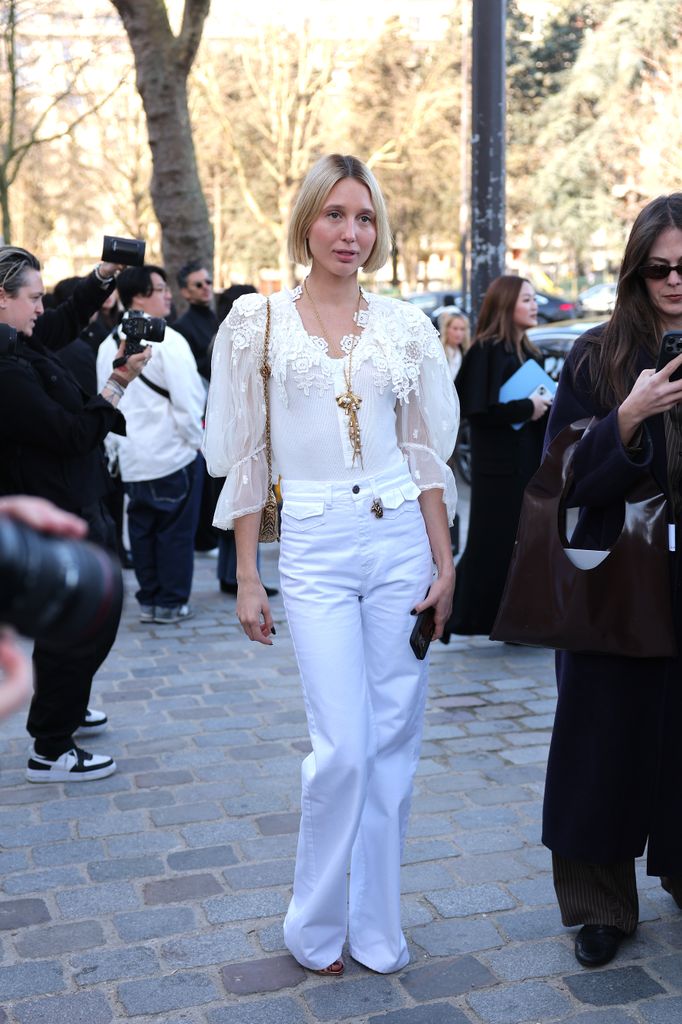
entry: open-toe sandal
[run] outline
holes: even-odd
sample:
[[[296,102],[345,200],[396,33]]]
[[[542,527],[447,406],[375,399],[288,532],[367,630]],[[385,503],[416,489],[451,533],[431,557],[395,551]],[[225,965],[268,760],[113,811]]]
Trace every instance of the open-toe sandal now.
[[[345,967],[343,960],[339,958],[327,967],[314,972],[320,975],[339,976],[343,974]]]

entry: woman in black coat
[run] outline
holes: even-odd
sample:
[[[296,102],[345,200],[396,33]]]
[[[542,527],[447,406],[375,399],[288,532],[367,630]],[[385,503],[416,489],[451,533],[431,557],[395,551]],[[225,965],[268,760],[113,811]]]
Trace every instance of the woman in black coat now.
[[[557,654],[558,703],[550,751],[544,809],[543,842],[552,850],[555,887],[565,926],[583,925],[575,940],[575,955],[582,965],[595,966],[612,960],[623,937],[634,932],[639,917],[634,862],[648,844],[647,873],[660,876],[663,886],[682,908],[682,658],[640,658],[561,652]],[[549,422],[548,440],[574,421],[595,416],[598,421],[577,445],[570,504],[581,508],[577,530],[583,547],[602,549],[613,543],[621,530],[624,495],[649,473],[668,495],[670,520],[675,522],[676,550],[671,556],[672,603],[678,647],[682,652],[682,531],[682,382],[669,379],[682,362],[681,355],[658,373],[654,369],[663,331],[682,330],[682,192],[652,201],[638,216],[625,249],[614,312],[609,324],[587,333],[576,343],[564,368]]]
[[[526,329],[537,324],[537,306],[533,286],[523,278],[506,274],[492,282],[485,294],[476,327],[474,343],[465,355],[456,383],[462,414],[470,422],[472,475],[469,526],[466,548],[457,567],[457,580],[452,614],[441,639],[447,644],[450,634],[489,634],[497,613],[515,540],[524,488],[540,464],[548,401],[538,396],[499,403],[500,387],[530,358],[542,363],[541,355],[528,339]],[[515,430],[513,424],[523,424]]]
[[[23,494],[44,497],[87,521],[90,539],[105,547],[115,547],[115,532],[103,500],[110,484],[100,445],[110,429],[125,434],[125,421],[116,407],[127,385],[140,373],[151,354],[149,350],[129,357],[111,376],[98,396],[87,395],[55,352],[70,343],[113,290],[116,265],[102,263],[76,286],[71,296],[57,308],[43,311],[43,288],[39,262],[30,252],[18,247],[0,245],[0,495]],[[84,781],[105,777],[117,769],[112,757],[88,753],[73,743],[74,732],[98,733],[106,723],[105,714],[87,710],[92,679],[114,642],[119,615],[112,612],[93,636],[64,647],[37,638],[34,649],[35,691],[26,727],[34,740],[27,767],[27,779],[32,782]],[[124,359],[123,344],[117,355]]]

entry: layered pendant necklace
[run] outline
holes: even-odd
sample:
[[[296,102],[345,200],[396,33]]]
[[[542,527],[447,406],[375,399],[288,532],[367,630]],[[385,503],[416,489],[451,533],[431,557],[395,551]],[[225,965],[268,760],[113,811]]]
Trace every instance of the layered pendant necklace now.
[[[337,406],[344,411],[348,419],[348,430],[350,443],[352,451],[352,467],[358,458],[362,468],[363,464],[360,428],[358,414],[362,401],[361,397],[352,391],[352,363],[354,350],[359,340],[360,335],[352,335],[348,352],[348,362],[343,367],[345,390],[336,397]],[[320,328],[322,337],[330,348],[330,337],[324,325],[308,287],[306,278],[303,287]],[[362,289],[358,286],[358,303],[352,320],[358,325],[364,327],[368,321],[366,312],[360,310],[360,304],[363,297]]]

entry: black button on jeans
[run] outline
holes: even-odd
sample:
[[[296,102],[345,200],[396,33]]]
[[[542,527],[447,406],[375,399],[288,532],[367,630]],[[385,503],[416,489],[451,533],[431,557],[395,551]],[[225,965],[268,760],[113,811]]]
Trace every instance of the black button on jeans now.
[[[356,494],[360,492],[360,488],[357,484],[352,487],[352,491],[355,495]]]

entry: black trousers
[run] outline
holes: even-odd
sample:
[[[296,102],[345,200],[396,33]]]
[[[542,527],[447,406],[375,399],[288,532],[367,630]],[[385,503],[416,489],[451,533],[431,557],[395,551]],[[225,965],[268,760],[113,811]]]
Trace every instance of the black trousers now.
[[[202,490],[200,510],[194,541],[194,550],[200,552],[208,551],[217,548],[221,532],[213,526],[213,517],[220,492],[224,483],[224,479],[217,479],[210,476],[202,459],[201,467],[202,479]]]
[[[33,698],[28,715],[27,730],[34,739],[37,752],[48,757],[58,757],[73,745],[72,735],[85,718],[94,675],[106,658],[114,642],[120,620],[121,608],[118,604],[112,608],[94,636],[86,641],[64,646],[36,640],[33,653],[35,685]],[[102,501],[77,510],[78,514],[89,522],[88,539],[114,553],[116,548],[116,537],[114,524]]]

